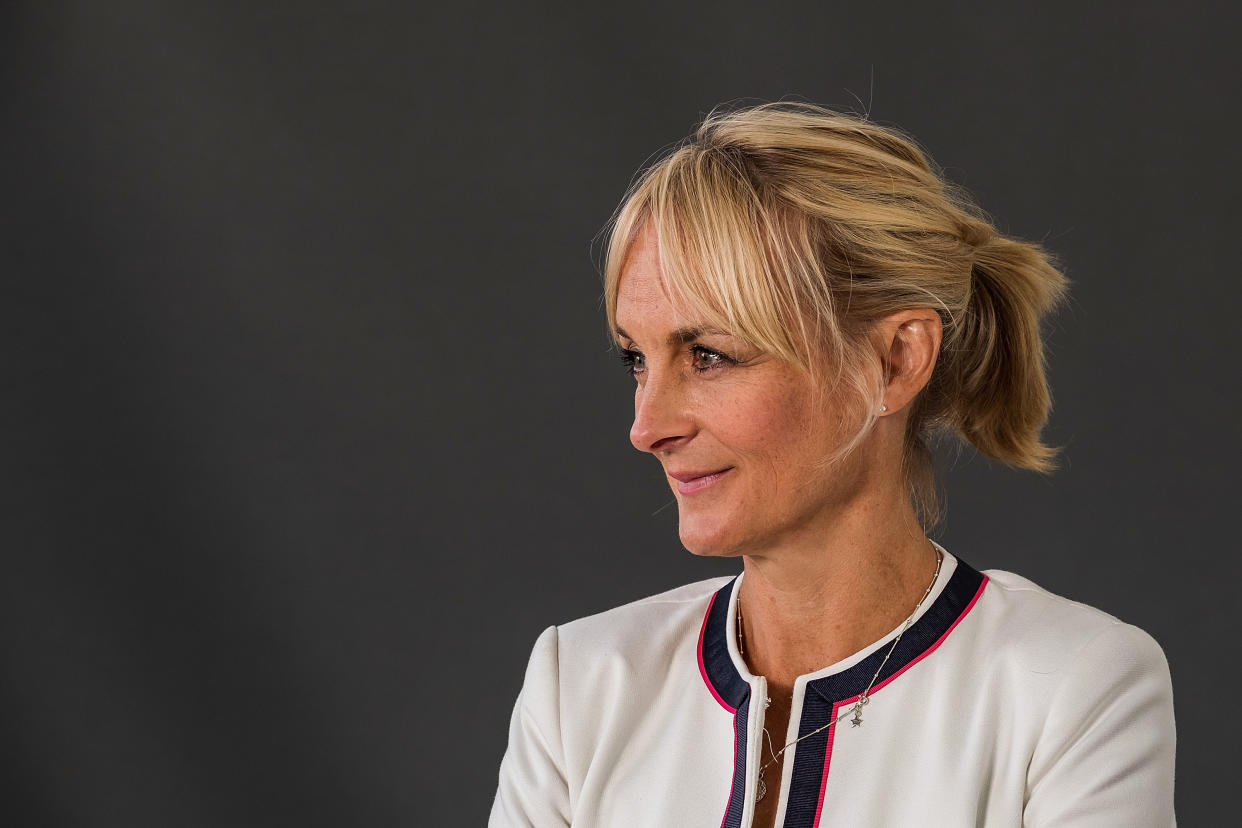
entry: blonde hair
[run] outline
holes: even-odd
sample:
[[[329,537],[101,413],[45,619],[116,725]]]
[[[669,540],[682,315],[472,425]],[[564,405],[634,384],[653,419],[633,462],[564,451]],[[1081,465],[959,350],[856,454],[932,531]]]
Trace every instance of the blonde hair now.
[[[942,518],[929,442],[944,431],[959,436],[988,456],[1015,466],[1048,473],[1056,452],[1039,439],[1051,408],[1039,322],[1064,297],[1068,283],[1041,246],[1002,236],[966,193],[946,182],[910,138],[866,120],[808,104],[773,103],[733,111],[713,110],[691,136],[640,174],[612,219],[604,262],[605,302],[609,328],[615,337],[618,282],[627,253],[640,229],[650,221],[655,231],[667,291],[678,306],[809,373],[818,388],[835,391],[843,384],[862,413],[855,435],[828,463],[842,459],[860,445],[873,425],[884,388],[881,355],[868,337],[875,323],[893,312],[916,307],[933,307],[941,317],[944,339],[933,375],[911,406],[901,459],[911,500],[926,529]],[[822,374],[825,364],[836,368],[831,381]]]

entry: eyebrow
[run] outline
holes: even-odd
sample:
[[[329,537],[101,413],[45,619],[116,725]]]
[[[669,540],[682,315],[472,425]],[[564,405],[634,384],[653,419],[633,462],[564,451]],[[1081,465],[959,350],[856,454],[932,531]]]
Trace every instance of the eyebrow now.
[[[677,346],[691,342],[704,335],[712,335],[729,336],[729,334],[721,329],[709,326],[690,326],[678,328],[671,333],[667,339],[669,346]],[[614,330],[616,335],[633,341],[635,340],[619,326]]]

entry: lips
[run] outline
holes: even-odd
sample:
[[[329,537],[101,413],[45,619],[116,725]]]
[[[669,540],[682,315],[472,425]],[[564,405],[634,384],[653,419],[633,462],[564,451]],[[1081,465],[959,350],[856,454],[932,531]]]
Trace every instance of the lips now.
[[[678,492],[685,495],[701,491],[713,485],[728,473],[733,467],[727,467],[723,469],[715,470],[668,472],[669,476],[677,481],[675,485]]]

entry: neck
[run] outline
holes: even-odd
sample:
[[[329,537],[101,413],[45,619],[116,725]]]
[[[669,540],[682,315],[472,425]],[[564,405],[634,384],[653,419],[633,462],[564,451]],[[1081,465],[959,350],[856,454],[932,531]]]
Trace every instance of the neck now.
[[[831,532],[818,532],[760,553],[744,555],[744,576],[738,597],[743,614],[744,656],[752,672],[765,677],[777,693],[791,693],[796,677],[824,668],[872,644],[906,622],[929,587],[937,562],[936,550],[922,532],[909,505],[903,501],[878,514],[873,505],[833,517]]]

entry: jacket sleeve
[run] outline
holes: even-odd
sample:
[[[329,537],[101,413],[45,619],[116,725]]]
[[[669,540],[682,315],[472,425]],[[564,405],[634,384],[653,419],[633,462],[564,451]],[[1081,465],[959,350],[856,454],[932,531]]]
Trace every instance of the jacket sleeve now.
[[[567,828],[571,823],[570,803],[560,727],[560,711],[558,639],[556,626],[550,626],[541,633],[534,645],[525,674],[524,682],[515,704],[510,723],[508,746],[500,764],[499,781],[488,824],[489,828]]]
[[[1096,635],[1073,660],[1053,697],[1042,735],[1030,763],[1023,825],[1027,828],[1054,826],[1074,828],[1168,828],[1175,825],[1174,796],[1175,731],[1171,679],[1166,657],[1157,642],[1140,628],[1118,622]]]

